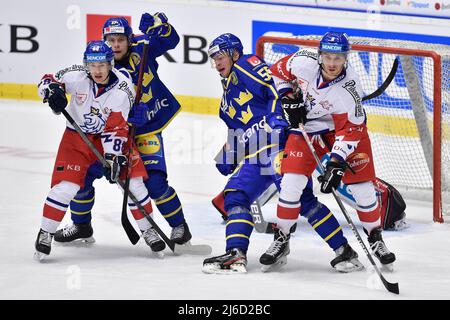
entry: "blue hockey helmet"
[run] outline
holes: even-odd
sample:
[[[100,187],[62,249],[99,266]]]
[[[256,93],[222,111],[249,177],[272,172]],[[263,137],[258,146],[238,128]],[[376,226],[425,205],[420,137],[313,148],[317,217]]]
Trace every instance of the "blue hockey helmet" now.
[[[106,36],[109,35],[125,35],[127,38],[130,44],[131,44],[133,37],[133,32],[128,22],[125,18],[121,17],[117,17],[115,18],[111,18],[106,21],[103,27],[103,31],[102,32],[103,36],[103,40],[106,40]]]
[[[319,53],[323,52],[336,53],[346,54],[350,51],[351,47],[347,34],[342,32],[336,32],[330,31],[325,34],[320,41],[319,48]]]
[[[238,37],[230,33],[226,33],[219,36],[211,42],[208,50],[208,54],[210,58],[214,58],[216,55],[226,53],[232,56],[235,49],[238,52],[240,57],[243,53],[243,45]]]
[[[107,42],[103,41],[92,41],[87,44],[87,46],[83,56],[83,61],[86,67],[88,63],[95,62],[110,62],[112,66],[114,63],[114,53],[112,49]]]

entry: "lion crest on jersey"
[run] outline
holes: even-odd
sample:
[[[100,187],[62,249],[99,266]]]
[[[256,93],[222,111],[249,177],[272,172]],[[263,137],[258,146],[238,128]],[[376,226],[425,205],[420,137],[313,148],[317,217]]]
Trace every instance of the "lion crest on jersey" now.
[[[103,119],[103,116],[97,108],[91,107],[91,112],[83,115],[84,119],[84,124],[80,126],[83,130],[83,131],[87,133],[94,134],[102,132],[105,126],[106,121],[107,120]]]

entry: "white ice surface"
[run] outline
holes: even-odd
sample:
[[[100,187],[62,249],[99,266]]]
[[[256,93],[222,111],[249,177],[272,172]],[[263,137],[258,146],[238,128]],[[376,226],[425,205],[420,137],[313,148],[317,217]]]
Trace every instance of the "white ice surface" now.
[[[261,273],[258,258],[271,243],[272,235],[253,233],[248,254],[248,275],[209,275],[201,273],[202,256],[174,256],[166,249],[165,259],[159,259],[151,255],[147,246],[140,242],[135,247],[130,244],[120,224],[120,216],[122,197],[118,189],[104,180],[96,181],[96,202],[93,215],[96,243],[91,246],[70,247],[53,245],[51,255],[43,264],[32,260],[35,238],[40,226],[43,202],[48,193],[54,158],[65,123],[63,116],[56,116],[40,103],[0,100],[0,218],[0,299],[245,299],[428,299],[450,299],[450,223],[432,224],[431,204],[407,199],[407,216],[410,228],[400,232],[385,232],[384,237],[388,246],[397,256],[394,273],[384,273],[388,281],[399,282],[401,295],[396,296],[384,290],[373,273],[366,271],[342,275],[334,271],[328,262],[335,256],[303,219],[291,240],[291,253],[283,270],[276,273]],[[215,169],[212,158],[224,141],[225,127],[217,117],[181,113],[165,131],[165,145],[168,161],[170,184],[177,190],[193,235],[192,243],[206,243],[212,246],[214,255],[223,254],[225,245],[224,228],[220,216],[209,202],[222,189],[226,181]],[[344,226],[344,232],[366,266],[370,265],[361,248],[332,198],[320,195],[320,199],[330,207]],[[170,235],[170,229],[155,208],[155,220],[166,233]],[[262,209],[268,216],[274,215],[276,202],[271,202]],[[70,214],[66,214],[61,226],[69,223]],[[359,226],[356,215],[352,214],[355,223]]]

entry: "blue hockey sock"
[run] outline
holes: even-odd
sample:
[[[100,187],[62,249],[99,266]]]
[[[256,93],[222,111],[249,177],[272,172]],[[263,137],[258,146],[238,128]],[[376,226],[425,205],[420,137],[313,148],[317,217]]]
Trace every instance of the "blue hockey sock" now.
[[[241,249],[245,253],[247,252],[249,244],[249,240],[254,227],[254,225],[252,217],[248,210],[242,207],[234,208],[228,212],[228,220],[226,226],[226,251],[235,248]]]
[[[91,211],[94,205],[95,195],[95,190],[92,186],[86,190],[80,190],[75,197],[70,203],[71,218],[74,223],[89,223],[92,219]]]
[[[318,205],[301,215],[306,217],[313,228],[332,249],[335,250],[341,246],[347,243],[347,239],[343,236],[342,228],[337,220],[330,210],[324,205],[320,203],[316,203]]]
[[[155,203],[158,209],[162,215],[167,221],[172,228],[180,225],[184,220],[184,216],[181,203],[176,192],[173,188],[169,186],[166,192],[159,199],[155,199]]]

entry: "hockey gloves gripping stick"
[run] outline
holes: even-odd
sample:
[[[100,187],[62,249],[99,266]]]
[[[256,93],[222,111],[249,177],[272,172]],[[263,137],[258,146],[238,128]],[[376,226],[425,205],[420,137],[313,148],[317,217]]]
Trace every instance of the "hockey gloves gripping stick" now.
[[[45,89],[45,97],[43,103],[48,102],[49,105],[53,112],[57,115],[59,115],[66,107],[68,103],[64,87],[59,83],[53,83],[49,84],[48,89]]]
[[[300,123],[303,124],[307,121],[306,117],[307,113],[306,108],[303,103],[303,100],[301,96],[296,98],[292,98],[285,96],[281,98],[281,103],[285,118],[289,122],[290,128],[294,129],[298,128]]]
[[[107,180],[112,184],[116,183],[119,179],[120,173],[122,167],[126,166],[127,162],[127,157],[124,155],[117,155],[110,153],[105,153],[104,157],[109,166],[104,168],[104,174]]]
[[[336,162],[330,160],[327,162],[326,167],[324,174],[319,176],[318,180],[321,184],[320,189],[322,193],[328,194],[332,192],[332,189],[337,189],[339,186],[345,171],[346,165]]]

